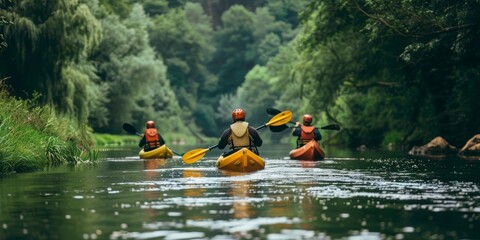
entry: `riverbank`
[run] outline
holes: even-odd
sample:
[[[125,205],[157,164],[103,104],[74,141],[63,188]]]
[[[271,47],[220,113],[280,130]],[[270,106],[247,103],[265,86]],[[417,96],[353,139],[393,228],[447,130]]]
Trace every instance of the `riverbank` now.
[[[0,175],[39,170],[48,166],[68,163],[73,164],[81,162],[90,162],[95,161],[98,157],[98,153],[94,148],[94,139],[91,130],[88,126],[81,124],[79,126],[71,120],[56,116],[54,110],[47,106],[41,106],[36,103],[39,96],[35,96],[33,100],[23,100],[15,98],[9,95],[0,81]]]
[[[126,146],[138,146],[139,141],[141,137],[134,135],[123,135],[105,134],[95,133],[93,134],[95,141],[95,146],[98,147]],[[162,133],[162,136],[166,142],[166,145],[171,146],[171,145],[188,146],[192,146],[198,144],[197,139],[192,136],[188,136],[184,134],[170,133]],[[203,140],[205,144],[215,144],[218,139],[216,138],[203,137],[202,141]]]

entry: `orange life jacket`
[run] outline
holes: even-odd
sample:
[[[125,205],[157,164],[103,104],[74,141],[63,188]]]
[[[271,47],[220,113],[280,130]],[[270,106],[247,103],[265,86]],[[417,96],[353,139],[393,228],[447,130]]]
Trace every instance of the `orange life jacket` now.
[[[301,132],[299,140],[301,145],[305,144],[311,140],[314,139],[314,133],[315,127],[313,126],[306,126],[302,125],[301,128]]]
[[[154,149],[160,147],[160,143],[157,130],[154,128],[149,128],[145,130],[146,144],[144,145],[146,145],[148,149]]]
[[[314,139],[314,131],[315,127],[313,126],[306,126],[302,125],[301,128],[301,133],[300,138],[303,140],[310,140]]]
[[[248,129],[248,122],[236,122],[230,125],[230,126],[232,134],[230,135],[229,140],[230,148],[233,149],[239,149],[245,147],[250,148],[251,146],[250,135]]]

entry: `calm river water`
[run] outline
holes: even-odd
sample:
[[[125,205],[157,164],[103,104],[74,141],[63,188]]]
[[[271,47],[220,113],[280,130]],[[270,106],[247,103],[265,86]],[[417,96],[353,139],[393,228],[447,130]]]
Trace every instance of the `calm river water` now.
[[[480,162],[451,158],[441,159],[415,158],[399,153],[366,152],[362,153],[326,149],[327,160],[319,162],[305,162],[286,159],[290,146],[282,146],[277,149],[261,150],[261,154],[266,160],[266,169],[257,172],[244,174],[234,174],[217,170],[215,162],[220,150],[211,150],[204,159],[187,166],[178,157],[168,160],[141,160],[136,156],[137,150],[114,150],[101,153],[106,156],[95,165],[66,166],[49,169],[41,172],[21,174],[0,178],[0,239],[353,239],[480,239]],[[174,149],[181,152],[189,149]]]

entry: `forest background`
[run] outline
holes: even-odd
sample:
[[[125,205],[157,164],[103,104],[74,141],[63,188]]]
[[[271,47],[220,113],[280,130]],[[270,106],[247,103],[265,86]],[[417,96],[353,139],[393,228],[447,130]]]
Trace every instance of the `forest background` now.
[[[343,130],[334,134],[324,132],[332,143],[355,147],[363,144],[370,147],[420,145],[439,135],[460,148],[473,135],[480,132],[480,102],[478,98],[480,87],[480,6],[479,1],[403,1],[341,0],[195,0],[0,0],[0,79],[12,96],[25,99],[37,97],[41,103],[52,107],[57,115],[67,117],[80,126],[86,124],[98,133],[124,134],[121,125],[127,121],[142,130],[146,120],[155,120],[160,131],[196,136],[200,140],[205,136],[218,137],[230,123],[230,113],[234,108],[243,107],[247,113],[247,120],[256,127],[268,120],[265,109],[269,107],[292,110],[297,122],[305,112],[312,114],[317,125],[340,124]]]

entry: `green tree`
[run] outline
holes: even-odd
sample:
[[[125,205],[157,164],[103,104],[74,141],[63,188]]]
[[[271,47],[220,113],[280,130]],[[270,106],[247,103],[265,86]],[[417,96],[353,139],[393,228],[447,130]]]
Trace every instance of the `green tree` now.
[[[4,25],[8,24],[8,22],[4,16],[0,14],[0,50],[1,52],[2,48],[7,47],[7,45],[5,41],[3,33]],[[1,0],[0,1],[0,9],[2,9],[6,8],[7,4],[12,2],[9,1]]]
[[[304,114],[307,103],[302,100],[306,100],[302,96],[302,79],[300,74],[295,74],[295,72],[298,67],[299,55],[294,46],[295,41],[292,41],[290,44],[280,47],[278,54],[274,57],[270,59],[266,66],[271,75],[269,81],[270,81],[272,94],[276,97],[275,103],[273,107],[290,110],[297,116]]]
[[[256,64],[265,65],[269,59],[277,54],[279,47],[291,41],[293,31],[290,25],[284,22],[275,20],[275,17],[270,13],[268,8],[260,7],[253,13],[238,5],[234,5],[222,16],[223,27],[217,33],[217,41],[219,45],[215,60],[213,62],[217,73],[219,77],[220,93],[232,93],[245,79],[247,72],[251,70]]]
[[[248,121],[255,125],[260,125],[264,123],[268,117],[266,113],[266,106],[273,106],[278,96],[276,92],[272,91],[272,86],[271,75],[266,67],[259,66],[255,66],[247,75],[245,80],[241,86],[237,90],[236,95],[239,105],[243,107],[248,114]]]
[[[232,121],[231,114],[233,110],[239,108],[243,108],[241,99],[238,99],[237,95],[235,94],[222,94],[224,95],[220,95],[220,99],[217,107],[215,112],[215,116],[217,120],[217,123],[220,128],[225,128],[225,127],[230,125]]]
[[[266,64],[270,58],[276,55],[280,46],[291,41],[293,36],[292,34],[293,30],[292,30],[290,25],[284,22],[280,21],[276,21],[274,17],[270,12],[268,8],[263,7],[261,8],[257,8],[255,12],[254,25],[255,23],[254,37],[255,39],[254,46],[256,58],[257,59],[256,63],[262,65]]]
[[[222,15],[232,7],[236,5],[240,5],[252,12],[258,7],[264,6],[265,1],[261,0],[244,0],[240,1],[236,0],[194,0],[200,3],[210,17],[213,28],[216,29],[222,25],[221,20]]]
[[[254,36],[255,27],[254,22],[254,14],[239,5],[234,5],[222,15],[222,29],[218,30],[216,41],[218,45],[216,56],[213,62],[213,68],[219,78],[220,92],[225,93],[234,93],[236,88],[241,85],[247,72],[255,65],[256,59],[256,52],[254,48],[255,39]]]
[[[151,34],[150,40],[152,45],[162,56],[168,68],[168,76],[178,96],[181,106],[189,110],[195,109],[195,103],[198,97],[199,89],[207,83],[214,84],[215,80],[207,70],[205,65],[214,49],[211,46],[208,41],[208,35],[204,35],[198,30],[202,30],[208,34],[208,23],[197,23],[201,28],[196,29],[194,25],[188,21],[185,11],[181,9],[175,9],[164,15],[156,16],[155,23],[150,30]],[[199,5],[188,5],[190,12],[198,11]],[[193,19],[201,20],[201,13],[196,12],[198,17]]]
[[[225,119],[225,115],[228,114],[232,107],[243,107],[247,112],[249,122],[254,125],[262,125],[268,118],[265,108],[273,107],[284,110],[291,110],[295,116],[300,116],[305,113],[301,98],[301,80],[295,76],[293,70],[296,66],[296,61],[299,57],[292,43],[284,46],[280,47],[277,55],[269,59],[268,63],[264,66],[257,65],[251,70],[248,73],[245,80],[233,96],[227,95],[223,95],[221,99],[220,105],[228,106],[228,108],[223,107],[218,109],[219,113],[218,117]],[[290,136],[286,131],[285,134],[279,135],[278,133],[272,134],[266,134],[273,141],[280,141],[279,136]]]
[[[412,143],[423,143],[440,134],[455,145],[461,145],[478,130],[478,114],[472,114],[472,109],[478,108],[478,103],[471,101],[474,95],[470,89],[478,87],[478,81],[471,80],[478,76],[479,62],[474,56],[480,52],[477,43],[480,35],[477,15],[480,10],[477,3],[448,1],[440,3],[403,1],[390,2],[346,1],[312,1],[305,12],[305,28],[299,48],[302,53],[302,66],[298,70],[303,73],[308,89],[312,89],[309,98],[315,109],[327,109],[330,117],[334,118],[334,112],[345,117],[342,121],[348,124],[346,133],[351,144],[363,143],[375,145],[392,132],[400,132],[401,141]]]
[[[82,122],[86,121],[89,114],[88,106],[94,99],[89,94],[91,81],[88,77],[90,68],[85,60],[95,46],[100,42],[101,30],[99,23],[85,4],[81,4],[74,0],[55,0],[42,2],[27,0],[21,0],[0,10],[0,15],[5,16],[6,20],[13,23],[4,27],[5,39],[9,47],[0,54],[0,75],[12,77],[6,83],[12,86],[12,90],[15,95],[28,98],[35,92],[40,92],[42,96],[42,102],[50,104],[61,114],[66,114]],[[77,77],[72,77],[74,72]]]
[[[116,15],[122,17],[120,18],[124,18],[128,17],[128,16],[131,11],[131,6],[129,2],[129,0],[98,0],[103,9],[106,11],[106,14],[111,15]]]
[[[162,130],[180,131],[181,117],[178,104],[175,96],[166,77],[166,68],[162,61],[155,57],[156,53],[149,44],[149,37],[147,29],[151,23],[140,5],[135,4],[128,18],[122,20],[115,16],[110,15],[101,20],[103,28],[104,37],[92,60],[98,65],[98,74],[102,83],[106,85],[108,101],[105,106],[108,111],[98,111],[99,115],[91,119],[97,124],[104,124],[94,126],[96,130],[100,131],[122,133],[121,127],[123,122],[129,122],[142,127],[147,119],[155,120]]]
[[[139,3],[143,6],[145,11],[148,15],[153,17],[154,16],[164,14],[168,12],[169,8],[169,1],[167,0],[138,0],[137,3]]]
[[[286,23],[290,25],[295,29],[300,23],[299,13],[304,9],[308,2],[304,0],[285,0],[281,1],[275,0],[267,0],[266,6],[278,22],[279,21]]]
[[[176,8],[163,15],[156,16],[154,20],[154,24],[150,29],[150,41],[152,45],[164,60],[167,67],[167,75],[176,94],[180,105],[189,117],[193,112],[193,118],[198,125],[205,129],[216,128],[212,125],[213,117],[210,113],[212,108],[197,107],[198,102],[206,106],[211,100],[211,95],[215,90],[217,79],[208,69],[206,65],[210,62],[215,49],[213,43],[213,31],[210,25],[208,18],[199,4],[187,3],[184,8]]]

